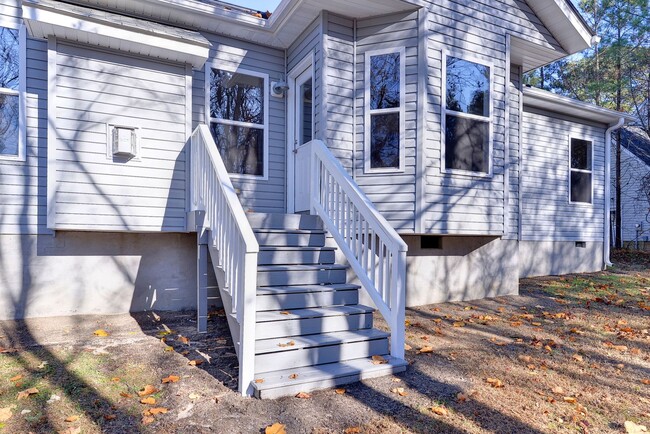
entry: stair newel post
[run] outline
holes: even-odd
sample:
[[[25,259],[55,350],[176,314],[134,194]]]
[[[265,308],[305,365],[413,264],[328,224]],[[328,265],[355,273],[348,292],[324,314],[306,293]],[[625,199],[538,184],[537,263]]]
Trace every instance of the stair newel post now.
[[[403,359],[405,355],[405,292],[406,250],[399,249],[393,258],[392,265],[392,288],[390,296],[391,324],[390,323],[391,335],[391,356],[398,358]]]
[[[310,144],[310,153],[311,157],[310,160],[311,166],[310,170],[311,174],[310,195],[310,214],[317,215],[315,204],[320,202],[321,167],[320,160],[317,155],[319,143],[321,142],[313,141]]]
[[[244,259],[240,272],[240,280],[242,295],[240,299],[242,302],[239,307],[241,315],[240,323],[239,380],[239,389],[243,396],[252,396],[253,392],[253,388],[252,383],[254,379],[255,367],[255,337],[256,315],[257,257],[257,252],[245,252]]]

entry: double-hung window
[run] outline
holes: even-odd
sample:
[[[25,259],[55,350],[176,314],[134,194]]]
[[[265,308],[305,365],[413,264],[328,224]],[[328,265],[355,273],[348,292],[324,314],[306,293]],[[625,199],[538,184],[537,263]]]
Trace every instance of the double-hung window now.
[[[570,176],[569,182],[570,188],[570,202],[575,203],[592,203],[592,190],[593,158],[592,154],[593,150],[593,146],[591,141],[574,138],[570,138],[570,168],[569,166]]]
[[[21,157],[21,141],[19,129],[20,109],[20,64],[19,29],[0,27],[0,159],[17,159]]]
[[[376,51],[366,53],[365,79],[367,84],[365,98],[365,159],[364,168],[365,172],[374,171],[400,171],[404,169],[404,81],[405,77],[404,54],[404,48]]]
[[[214,68],[210,68],[208,77],[209,87],[209,119],[210,129],[227,170],[231,174],[266,178],[268,173],[268,148],[267,121],[268,111],[266,93],[268,79],[266,75],[248,71],[239,71],[233,72]]]
[[[443,166],[445,171],[453,171],[471,172],[481,174],[491,174],[492,167],[491,158],[492,115],[491,104],[491,67],[456,57],[446,55],[444,67],[444,98],[442,106],[443,134],[444,139],[443,154]]]

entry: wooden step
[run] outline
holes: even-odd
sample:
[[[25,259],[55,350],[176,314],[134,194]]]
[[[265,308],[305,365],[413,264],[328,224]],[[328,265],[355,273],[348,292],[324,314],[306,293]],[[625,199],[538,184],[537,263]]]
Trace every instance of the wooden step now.
[[[335,261],[335,248],[331,247],[288,247],[267,246],[261,247],[258,256],[258,265],[278,265],[297,264],[301,265],[318,264],[333,264]]]
[[[323,230],[323,225],[321,219],[317,216],[313,215],[297,214],[256,213],[248,213],[247,217],[252,228],[257,229],[290,229],[313,230]]]
[[[286,247],[291,246],[300,247],[304,246],[311,247],[323,247],[325,244],[325,232],[321,230],[296,230],[274,229],[254,229],[255,236],[260,246],[282,246]]]
[[[274,265],[258,266],[257,273],[257,286],[311,285],[312,284],[334,284],[345,283],[347,278],[346,273],[347,267],[339,264],[325,264],[321,265]]]
[[[256,313],[256,339],[266,339],[345,331],[367,329],[372,327],[372,315],[373,309],[367,306],[357,305],[353,306],[339,306],[324,308],[300,309],[285,311],[265,311]]]
[[[280,370],[258,374],[255,378],[264,381],[253,382],[254,396],[264,399],[272,399],[284,396],[293,396],[302,391],[306,392],[334,387],[359,381],[365,379],[394,374],[402,372],[406,369],[407,362],[401,359],[394,358],[386,354],[381,354],[387,363],[381,364],[374,364],[371,358],[363,358],[328,364]]]
[[[389,350],[388,335],[378,330],[369,329],[352,332],[349,331],[257,341],[255,361],[256,373],[262,373],[277,370],[279,366],[285,369],[339,362],[347,360],[369,357],[376,354],[386,354]]]
[[[356,305],[358,302],[358,290],[359,286],[346,284],[338,284],[334,285],[312,285],[269,287],[260,287],[257,292],[256,307],[258,311],[284,310],[345,305]]]

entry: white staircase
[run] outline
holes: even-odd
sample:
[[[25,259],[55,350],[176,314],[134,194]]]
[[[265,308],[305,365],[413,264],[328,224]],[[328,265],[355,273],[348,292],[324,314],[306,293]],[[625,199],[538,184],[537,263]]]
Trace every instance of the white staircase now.
[[[313,140],[299,165],[309,167],[311,215],[245,214],[207,125],[199,125],[190,137],[190,205],[188,209],[188,231],[197,231],[197,328],[206,331],[207,311],[207,255],[211,256],[239,363],[239,391],[244,395],[270,398],[309,391],[402,371],[407,367],[404,358],[404,313],[406,262],[406,244],[373,205],[321,141]],[[374,309],[358,304],[360,287],[368,295],[387,323],[390,334],[372,328]],[[362,286],[347,284],[347,267],[335,263],[335,250],[339,249]],[[335,243],[336,249],[326,243],[326,232]]]
[[[406,363],[389,355],[388,333],[373,329],[372,308],[358,304],[360,287],[346,283],[346,267],[335,263],[335,248],[325,246],[326,238],[320,218],[311,215],[249,214],[248,218],[259,244],[256,307],[254,396],[261,398],[272,398],[339,385],[366,378],[404,371]],[[381,356],[387,363],[379,363],[371,356]]]

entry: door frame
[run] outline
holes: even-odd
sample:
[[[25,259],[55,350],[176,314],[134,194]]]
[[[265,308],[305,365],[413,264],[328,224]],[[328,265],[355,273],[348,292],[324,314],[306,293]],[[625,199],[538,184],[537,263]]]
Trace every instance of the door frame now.
[[[288,82],[289,88],[286,95],[287,101],[287,126],[286,159],[286,195],[287,213],[293,213],[295,210],[295,190],[294,186],[295,178],[295,164],[294,143],[296,139],[295,135],[296,127],[295,123],[296,111],[295,101],[296,91],[296,79],[305,72],[309,70],[311,74],[313,88],[315,83],[314,70],[314,52],[308,54],[289,71],[288,76]],[[312,111],[312,133],[314,125],[314,117]]]

